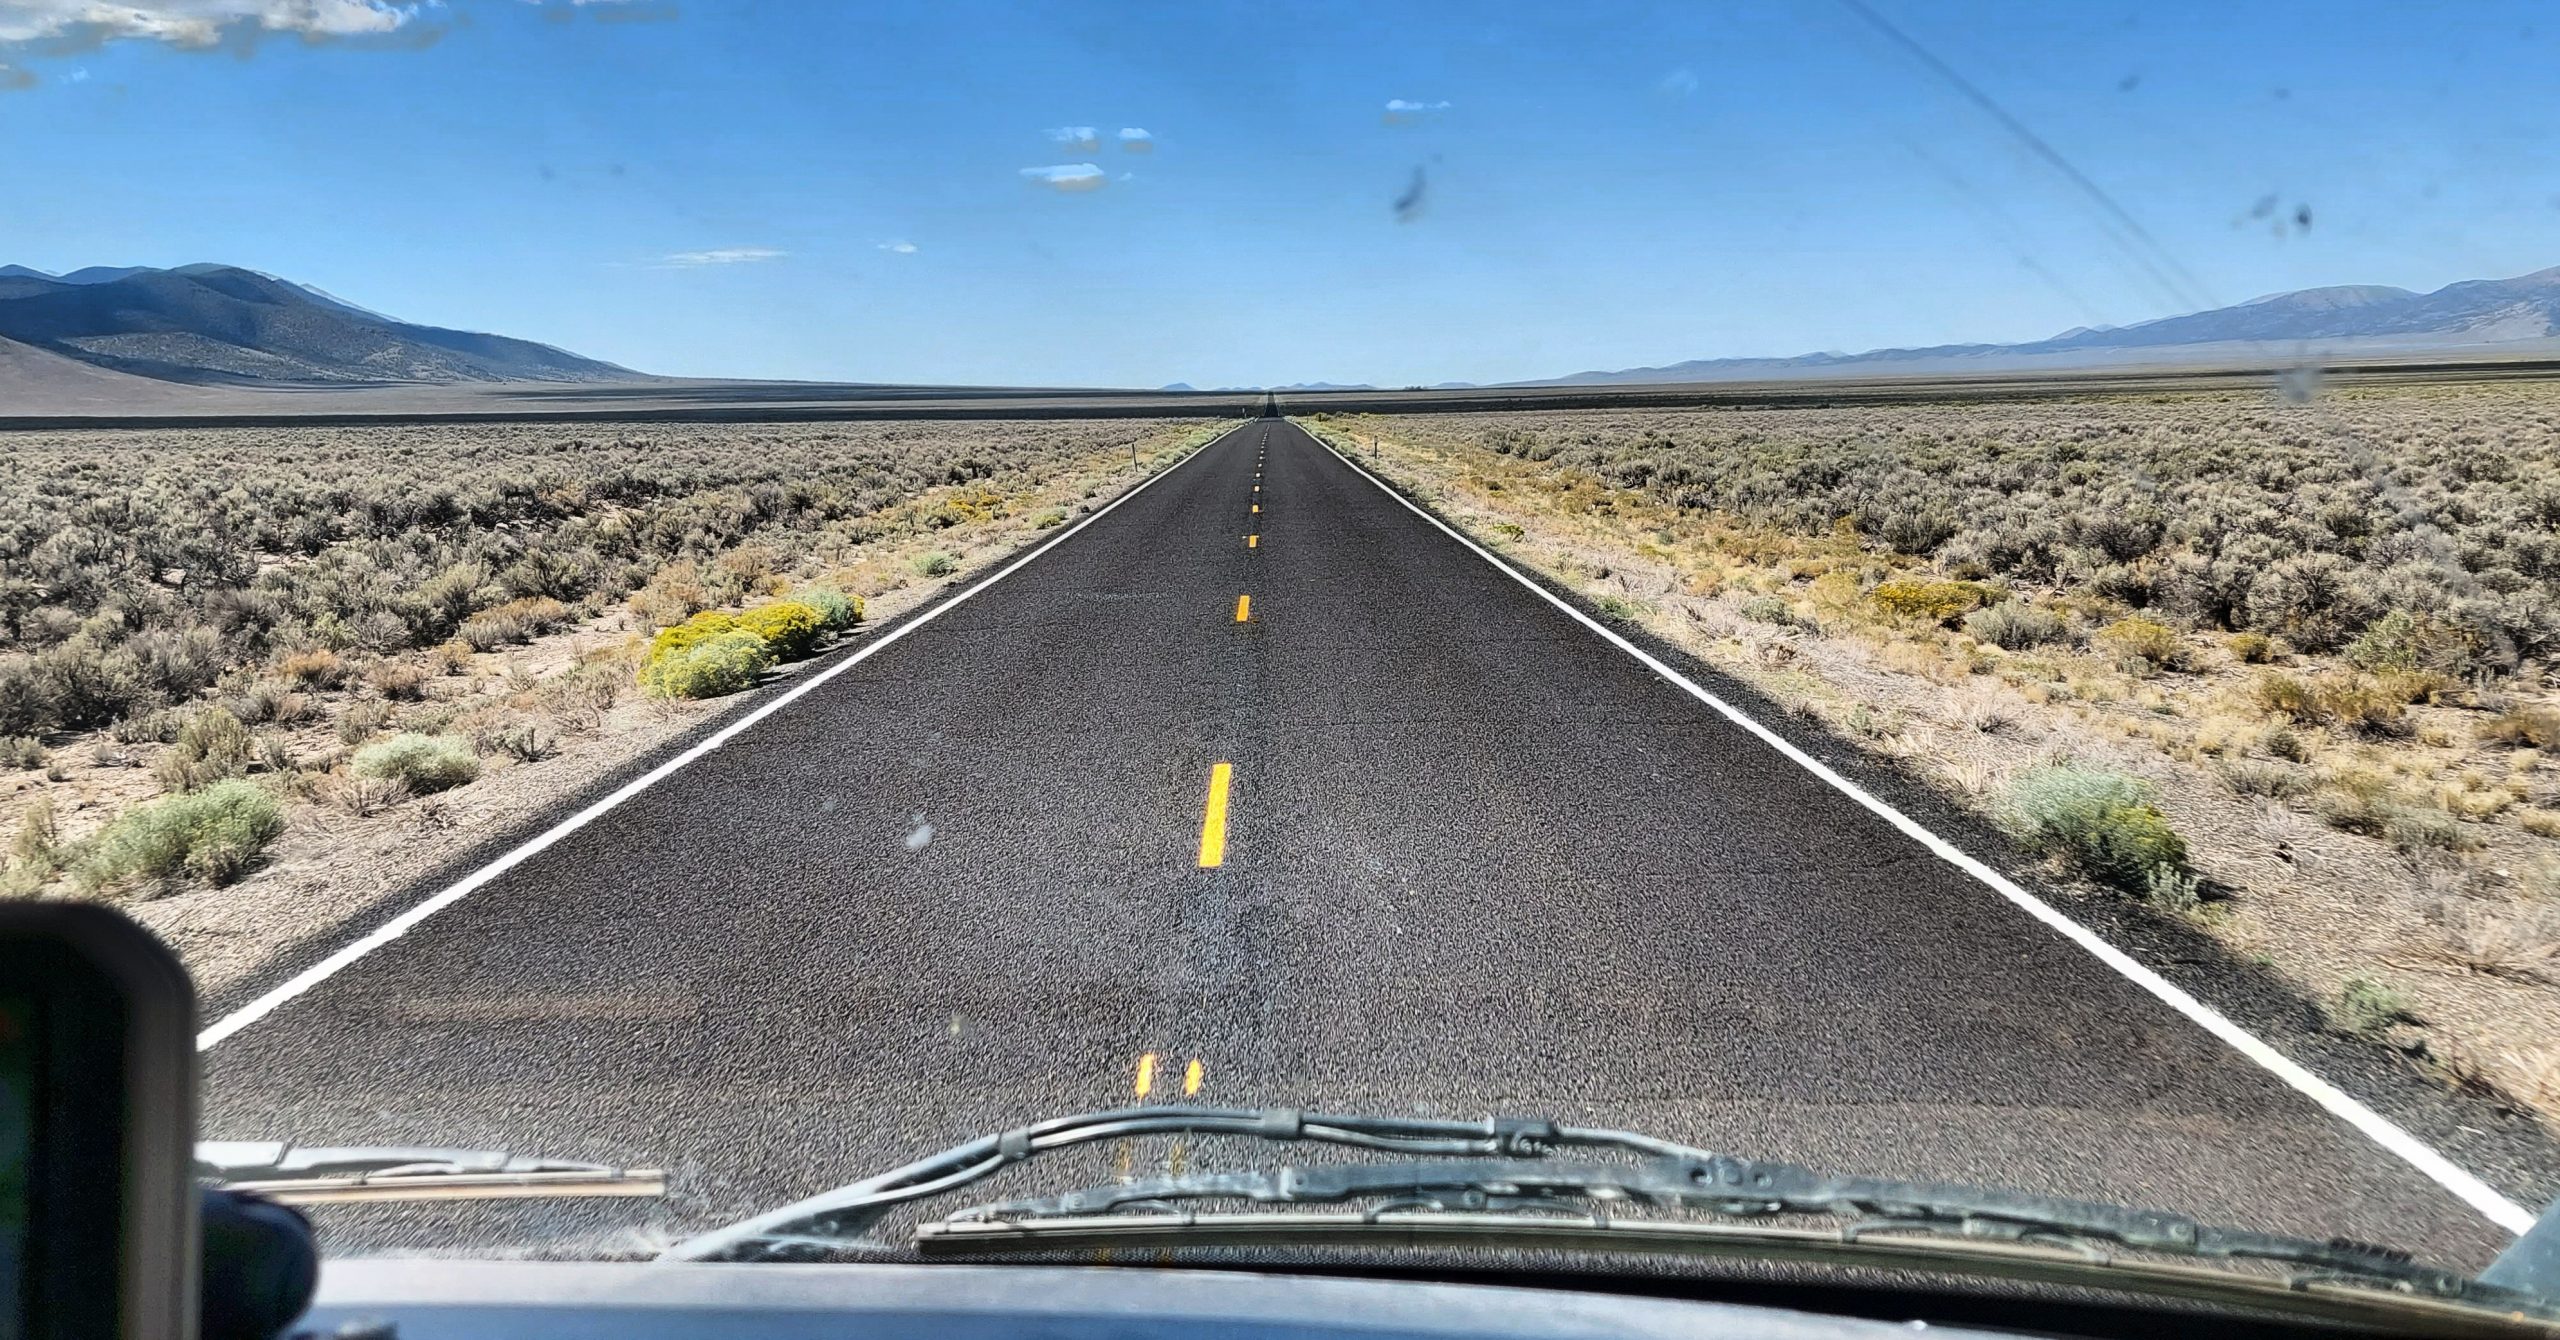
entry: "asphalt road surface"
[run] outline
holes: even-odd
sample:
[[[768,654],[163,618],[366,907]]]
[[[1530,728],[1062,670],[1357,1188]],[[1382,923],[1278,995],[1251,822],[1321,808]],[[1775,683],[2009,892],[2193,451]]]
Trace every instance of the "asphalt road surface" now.
[[[212,1048],[204,1128],[215,1137],[485,1146],[670,1169],[664,1201],[345,1214],[324,1219],[331,1249],[583,1252],[640,1248],[848,1181],[970,1136],[1072,1111],[1167,1099],[1396,1113],[1553,1115],[1847,1171],[1957,1179],[2155,1205],[2253,1226],[2387,1242],[2476,1268],[2509,1237],[2424,1177],[2094,959],[1600,639],[1446,536],[1285,421],[1257,421],[1213,445],[1037,559]],[[1229,763],[1223,861],[1203,868],[1214,772]]]

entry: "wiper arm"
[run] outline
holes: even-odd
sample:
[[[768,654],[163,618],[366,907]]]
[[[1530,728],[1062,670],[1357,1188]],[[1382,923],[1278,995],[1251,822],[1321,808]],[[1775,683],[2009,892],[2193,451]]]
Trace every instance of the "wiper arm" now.
[[[1176,1134],[1223,1134],[1279,1141],[1309,1141],[1397,1153],[1452,1156],[1535,1155],[1562,1143],[1604,1143],[1651,1153],[1680,1148],[1643,1136],[1620,1132],[1576,1131],[1547,1122],[1504,1119],[1470,1121],[1310,1114],[1291,1109],[1246,1110],[1169,1106],[1129,1108],[1057,1118],[974,1140],[897,1169],[695,1237],[667,1249],[660,1260],[753,1260],[813,1243],[832,1249],[860,1236],[899,1205],[959,1189],[1042,1152],[1109,1139]]]
[[[227,1189],[252,1191],[286,1203],[303,1204],[372,1200],[481,1199],[565,1196],[646,1196],[664,1193],[664,1174],[657,1169],[625,1169],[594,1163],[515,1155],[504,1151],[404,1146],[304,1147],[283,1142],[205,1141],[195,1147],[196,1178]]]

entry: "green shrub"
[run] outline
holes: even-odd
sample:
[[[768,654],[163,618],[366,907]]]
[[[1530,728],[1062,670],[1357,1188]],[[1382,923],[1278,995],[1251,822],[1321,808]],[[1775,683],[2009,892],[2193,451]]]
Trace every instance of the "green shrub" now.
[[[251,678],[241,678],[227,684],[219,700],[221,706],[244,724],[289,724],[309,718],[313,709],[306,695],[292,690],[280,681]]]
[[[1979,584],[1968,582],[1897,579],[1881,583],[1868,593],[1868,598],[1891,614],[1907,618],[1922,618],[1948,625],[1997,598],[1997,593]]]
[[[2456,678],[2469,674],[2474,666],[2479,640],[2470,630],[2434,617],[2405,610],[2393,610],[2374,622],[2345,649],[2344,657],[2352,666],[2372,672],[2424,673]]]
[[[0,738],[0,765],[14,769],[28,770],[43,767],[49,759],[49,752],[39,739],[33,736],[20,735]]]
[[[2068,642],[2071,636],[2069,629],[2059,617],[2041,608],[2016,600],[2009,600],[1971,612],[1963,620],[1964,631],[1978,640],[2012,651],[2024,650],[2043,645]]]
[[[277,799],[255,784],[232,778],[186,794],[143,805],[118,818],[95,838],[73,878],[90,892],[146,880],[166,884],[190,877],[217,886],[228,884],[246,872],[284,827]]]
[[[2364,579],[2344,558],[2328,552],[2308,552],[2280,560],[2252,579],[2245,604],[2249,623],[2258,630],[2283,634],[2298,647],[2315,652],[2330,651],[2346,643],[2373,617],[2375,601]]]
[[[2369,978],[2358,976],[2345,981],[2330,1012],[2331,1021],[2341,1030],[2353,1035],[2367,1037],[2379,1036],[2394,1024],[2414,1020],[2414,1005],[2404,993]]]
[[[921,556],[915,560],[915,569],[919,575],[927,577],[939,577],[949,575],[957,570],[957,561],[947,553],[933,552]]]
[[[1068,515],[1065,510],[1053,507],[1043,510],[1033,518],[1033,526],[1038,529],[1053,528],[1064,523]]]
[[[2276,652],[2273,640],[2264,634],[2253,632],[2243,632],[2232,635],[2228,644],[2234,655],[2245,664],[2265,664],[2274,659]]]
[[[865,615],[865,603],[860,597],[847,595],[832,587],[820,585],[803,588],[789,597],[792,601],[809,606],[818,613],[822,627],[829,631],[842,631],[858,624]]]
[[[1739,611],[1741,617],[1747,620],[1784,626],[1794,622],[1792,613],[1786,601],[1776,596],[1764,595],[1754,597],[1744,602]]]
[[[251,750],[251,733],[233,713],[217,704],[189,718],[179,727],[174,744],[155,766],[155,774],[165,789],[175,792],[193,791],[246,772]]]
[[[481,763],[467,741],[456,737],[405,732],[360,748],[356,753],[350,768],[357,776],[398,781],[414,794],[429,794],[466,783],[478,777]]]
[[[336,723],[338,737],[342,743],[351,746],[363,743],[389,723],[392,712],[387,702],[362,701],[350,705]]]
[[[2184,647],[2176,632],[2162,623],[2137,615],[2118,620],[2098,631],[2094,639],[2101,649],[2114,656],[2140,660],[2161,668],[2179,668],[2185,661]]]
[[[2155,869],[2185,873],[2187,846],[2151,801],[2151,789],[2137,778],[2074,764],[2057,764],[2029,771],[2011,784],[1999,814],[2002,825],[2033,853],[2063,857],[2092,879],[2133,893],[2148,893]]]
[[[801,659],[814,650],[824,628],[824,616],[814,607],[798,601],[784,601],[747,610],[736,617],[736,627],[763,638],[781,661]]]
[[[694,615],[677,624],[659,630],[651,639],[650,655],[653,659],[660,654],[682,651],[721,635],[739,630],[736,615],[721,611],[706,611]]]
[[[2447,812],[2432,807],[2407,803],[2393,796],[2384,780],[2374,774],[2352,771],[2332,777],[2327,787],[2314,797],[2311,808],[2326,823],[2339,830],[2380,838],[2405,854],[2425,850],[2462,851],[2481,845],[2478,836]]]
[[[2202,903],[2202,880],[2192,872],[2165,865],[2158,865],[2150,868],[2144,876],[2143,901],[2162,911],[2184,913],[2197,911]]]
[[[733,628],[678,645],[653,649],[637,675],[643,690],[656,697],[691,699],[712,697],[740,691],[753,685],[759,675],[776,664],[773,649],[764,639],[742,629]]]
[[[57,827],[55,811],[51,798],[39,792],[23,812],[19,829],[13,838],[9,853],[12,868],[33,872],[32,885],[39,885],[59,871],[65,853]]]

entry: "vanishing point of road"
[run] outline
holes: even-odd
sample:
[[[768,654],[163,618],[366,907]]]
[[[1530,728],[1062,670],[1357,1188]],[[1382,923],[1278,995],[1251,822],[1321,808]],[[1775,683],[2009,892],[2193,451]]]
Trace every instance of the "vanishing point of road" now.
[[[667,1198],[324,1218],[332,1250],[389,1251],[531,1240],[533,1251],[627,1251],[813,1193],[969,1137],[1052,1115],[1148,1100],[1450,1116],[1545,1115],[1847,1171],[1964,1180],[2153,1205],[2251,1226],[2382,1241],[2476,1268],[2510,1235],[2234,1049],[1540,598],[1284,419],[1260,419],[1221,438],[1030,561],[221,1041],[206,1054],[205,1131],[218,1137],[490,1147],[670,1170]]]

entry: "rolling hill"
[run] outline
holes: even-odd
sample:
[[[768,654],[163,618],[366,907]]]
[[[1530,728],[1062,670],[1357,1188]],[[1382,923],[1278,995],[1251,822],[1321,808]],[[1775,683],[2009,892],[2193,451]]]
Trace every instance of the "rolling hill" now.
[[[1826,374],[1892,375],[1972,371],[1990,372],[2190,362],[2284,363],[2305,357],[2433,352],[2469,355],[2560,351],[2560,266],[2508,279],[2462,281],[2428,293],[2374,285],[2328,287],[2270,295],[2238,305],[2125,326],[2075,329],[2041,341],[2017,344],[1970,344],[1765,358],[1723,358],[1613,371],[1590,371],[1513,386],[1548,386],[1775,378]]]
[[[0,339],[28,350],[0,362],[0,395],[28,388],[20,383],[42,366],[48,386],[78,379],[57,361],[160,382],[239,386],[642,381],[643,374],[535,342],[398,321],[271,275],[232,266],[201,264],[174,268],[92,267],[56,276],[22,266],[0,266]]]

